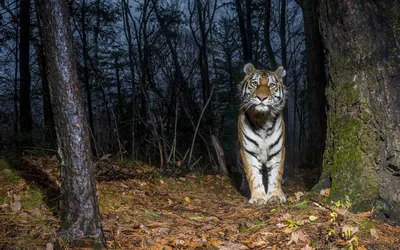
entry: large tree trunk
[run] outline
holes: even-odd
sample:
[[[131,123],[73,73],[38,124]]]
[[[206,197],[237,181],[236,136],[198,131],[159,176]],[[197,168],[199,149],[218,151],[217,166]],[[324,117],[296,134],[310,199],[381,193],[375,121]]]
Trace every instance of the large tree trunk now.
[[[104,246],[104,239],[98,205],[91,153],[90,150],[89,129],[85,114],[82,94],[77,74],[76,63],[72,42],[72,35],[69,26],[69,14],[65,0],[37,0],[40,19],[40,28],[43,35],[48,78],[56,128],[61,167],[61,230],[66,237],[74,239],[85,237],[94,237],[100,244]]]
[[[302,8],[304,21],[305,40],[306,46],[307,68],[308,95],[307,99],[308,113],[309,118],[308,123],[309,127],[307,141],[307,152],[304,164],[316,169],[320,173],[322,166],[322,162],[325,145],[326,135],[326,115],[325,111],[326,105],[325,91],[326,85],[326,77],[324,59],[324,47],[319,28],[317,8],[318,10],[319,0],[304,0],[302,1],[297,1]]]
[[[327,89],[328,108],[328,121],[327,146],[324,156],[324,165],[322,179],[331,179],[331,200],[343,199],[347,195],[350,199],[353,209],[359,211],[368,210],[374,207],[383,214],[392,219],[400,220],[400,105],[400,40],[400,1],[347,0],[336,1],[322,0],[319,7],[321,33],[328,52],[330,78]]]
[[[29,41],[30,37],[30,0],[21,0],[20,7],[20,72],[20,117],[19,121],[21,145],[26,146],[32,146],[32,124],[31,101],[31,96],[30,68],[29,64],[30,54],[30,45]]]

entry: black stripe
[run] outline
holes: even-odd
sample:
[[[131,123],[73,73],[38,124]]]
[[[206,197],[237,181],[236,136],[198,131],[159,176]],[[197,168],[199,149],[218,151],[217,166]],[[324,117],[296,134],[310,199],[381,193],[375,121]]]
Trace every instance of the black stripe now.
[[[249,125],[252,129],[254,134],[255,134],[260,137],[261,137],[261,135],[255,131],[261,129],[261,127],[253,123],[250,118],[248,113],[246,111],[245,116],[246,120]]]
[[[277,145],[281,139],[282,137],[283,132],[282,130],[279,136],[275,142],[269,146],[269,149],[271,149]]]
[[[277,151],[277,152],[272,153],[274,154],[268,154],[268,160],[266,161],[269,161],[278,154],[282,151],[282,147],[278,150]]]
[[[267,128],[267,135],[269,131],[270,133],[272,129],[273,130],[274,130],[276,123],[276,122],[278,118],[277,116],[275,117],[274,118],[272,126]]]
[[[255,152],[249,150],[245,148],[244,149],[247,153],[251,155],[258,160],[258,158]]]
[[[255,140],[251,138],[244,132],[242,132],[242,133],[247,140],[254,144],[255,144],[255,146],[259,147],[259,145]]]
[[[245,92],[244,94],[244,91],[247,86],[247,82],[244,82],[242,85],[241,93],[244,97]]]

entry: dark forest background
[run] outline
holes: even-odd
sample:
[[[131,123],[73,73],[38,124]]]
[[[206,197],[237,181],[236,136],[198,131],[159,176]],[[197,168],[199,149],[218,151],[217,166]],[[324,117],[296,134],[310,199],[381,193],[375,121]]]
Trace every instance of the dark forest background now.
[[[259,68],[273,69],[282,64],[288,73],[285,83],[289,91],[288,103],[285,112],[287,123],[287,171],[292,172],[307,161],[305,156],[317,144],[315,135],[309,133],[311,126],[319,126],[311,116],[318,112],[311,112],[307,102],[310,90],[315,87],[307,81],[305,28],[302,14],[308,10],[294,0],[227,1],[215,0],[210,1],[146,0],[142,1],[78,0],[68,2],[75,45],[78,71],[91,133],[92,152],[96,157],[111,154],[121,159],[131,159],[159,166],[160,170],[183,170],[220,171],[235,170],[236,154],[236,121],[238,108],[237,85],[243,77],[242,69],[245,63],[251,62]],[[56,150],[56,140],[41,35],[38,28],[37,13],[34,1],[26,0],[15,1],[9,0],[2,3],[0,26],[0,143],[3,148],[23,150]],[[323,49],[319,64],[323,68]]]
[[[307,184],[315,184],[309,193],[319,195],[321,190],[328,190],[328,202],[340,201],[350,204],[352,211],[368,211],[386,220],[399,221],[400,173],[400,1],[348,0],[187,0],[72,0],[0,0],[0,153],[8,157],[21,154],[58,155],[61,160],[61,201],[73,208],[60,210],[82,215],[77,208],[89,200],[79,192],[68,193],[73,185],[76,179],[83,178],[92,201],[93,212],[87,221],[97,222],[93,227],[101,239],[100,215],[97,203],[93,165],[101,168],[102,159],[118,160],[130,173],[150,163],[163,175],[185,173],[190,171],[237,174],[237,151],[236,124],[239,102],[237,86],[244,76],[242,66],[251,61],[257,68],[274,70],[281,64],[288,73],[284,81],[289,94],[284,116],[286,123],[286,150],[285,172],[297,185],[306,178]],[[74,207],[75,196],[83,202]],[[68,216],[61,214],[62,220],[68,222]],[[113,163],[107,161],[106,168],[112,168]]]

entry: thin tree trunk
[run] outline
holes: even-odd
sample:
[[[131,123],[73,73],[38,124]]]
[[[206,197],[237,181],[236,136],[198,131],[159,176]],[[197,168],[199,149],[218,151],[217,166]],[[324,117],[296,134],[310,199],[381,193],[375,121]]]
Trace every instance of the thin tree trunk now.
[[[92,97],[90,81],[89,70],[89,63],[88,54],[87,41],[86,18],[85,20],[86,12],[86,0],[83,0],[81,8],[81,24],[82,40],[83,66],[83,80],[85,88],[86,94],[87,106],[88,114],[89,126],[91,133],[90,139],[91,145],[91,150],[93,155],[95,156],[97,155],[96,148],[95,134],[93,116]]]
[[[24,146],[32,146],[32,123],[31,100],[31,91],[30,68],[29,62],[30,56],[30,0],[21,0],[20,5],[20,60],[19,58],[20,66],[20,94],[19,98],[20,102],[20,120],[19,118],[20,125],[19,125],[21,140],[21,144]]]
[[[281,46],[281,58],[282,66],[287,70],[287,54],[286,33],[286,6],[287,0],[281,0],[280,17],[280,33],[279,31]],[[289,131],[290,125],[288,117],[289,113],[288,109],[288,105],[285,105],[283,112],[283,116],[285,123],[285,134],[289,136]],[[287,142],[292,139],[290,138],[289,137],[286,141],[286,155],[290,155],[293,151],[291,146],[290,148]],[[287,85],[287,78],[286,76],[283,80],[284,85]]]
[[[39,68],[42,84],[42,93],[44,124],[44,134],[43,139],[45,143],[47,143],[50,148],[56,147],[56,133],[54,123],[53,113],[51,105],[49,85],[47,76],[46,67],[47,69],[45,58],[43,40],[43,35],[39,29],[40,42],[35,40],[34,44],[36,48],[36,51],[38,56]],[[36,16],[39,20],[37,5],[36,8]]]
[[[16,25],[15,34],[15,39],[16,43],[14,55],[15,55],[14,61],[15,59],[14,74],[14,91],[13,95],[14,109],[14,129],[14,133],[16,137],[17,138],[17,136],[19,132],[19,108],[18,104],[19,100],[18,95],[18,78],[19,62],[18,53],[19,49],[18,42],[19,40],[18,25]],[[15,140],[16,145],[17,144],[18,147],[19,143],[18,139],[16,139]]]
[[[132,103],[132,128],[131,126],[132,132],[132,148],[131,152],[132,156],[132,160],[134,161],[136,160],[135,137],[135,132],[136,124],[135,120],[136,110],[136,87],[134,83],[135,79],[134,62],[134,54],[133,47],[131,30],[128,15],[129,17],[129,10],[130,12],[129,6],[127,0],[123,0],[124,26],[125,37],[126,37],[128,44],[129,69],[129,70],[131,77],[131,85],[132,91],[131,95]]]
[[[270,63],[271,68],[275,70],[277,68],[277,64],[274,52],[272,48],[272,47],[270,39],[270,32],[271,12],[271,0],[265,0],[264,3],[265,7],[264,24],[264,44],[265,48],[266,48]]]
[[[61,168],[61,211],[61,232],[67,238],[78,239],[84,237],[94,237],[100,246],[106,246],[102,228],[100,214],[98,205],[92,160],[90,149],[89,128],[85,115],[82,93],[80,89],[72,40],[72,33],[69,26],[69,15],[66,1],[60,0],[37,0],[41,33],[42,33],[46,59],[47,71],[56,127]]]

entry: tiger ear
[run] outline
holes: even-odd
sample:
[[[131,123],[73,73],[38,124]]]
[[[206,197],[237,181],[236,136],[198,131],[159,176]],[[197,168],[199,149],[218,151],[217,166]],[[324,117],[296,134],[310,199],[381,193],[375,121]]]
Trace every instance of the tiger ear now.
[[[284,66],[279,66],[275,72],[281,80],[282,79],[284,79],[282,78],[286,76],[286,70],[282,67]]]
[[[252,65],[254,64],[248,63],[244,66],[243,70],[246,75],[247,75],[253,72],[254,70],[255,72],[255,67]]]

